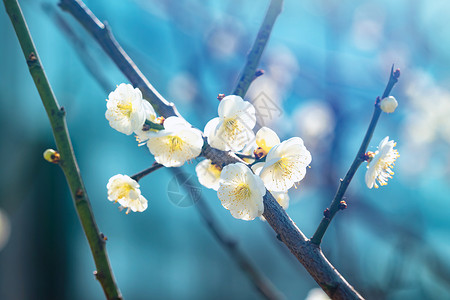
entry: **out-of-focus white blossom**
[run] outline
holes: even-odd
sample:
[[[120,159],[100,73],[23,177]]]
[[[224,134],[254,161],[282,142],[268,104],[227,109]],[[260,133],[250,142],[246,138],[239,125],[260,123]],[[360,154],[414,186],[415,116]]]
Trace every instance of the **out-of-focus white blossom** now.
[[[169,117],[164,122],[164,129],[156,132],[149,132],[149,136],[147,145],[151,153],[155,156],[155,160],[159,163],[167,167],[178,167],[183,165],[186,161],[197,157],[201,152],[203,145],[203,140],[202,133],[198,129],[192,128],[190,124],[183,119],[178,117]]]
[[[305,300],[330,300],[330,299],[326,293],[320,288],[314,288],[309,291]]]
[[[207,159],[206,159],[201,162],[197,164],[196,168],[195,168],[198,179],[201,184],[206,187],[217,191],[220,185],[219,183],[220,179],[221,169],[220,167],[214,164],[212,164],[211,160]]]
[[[240,96],[230,95],[223,98],[220,103],[218,109],[219,117],[213,119],[208,122],[205,127],[204,132],[208,139],[208,143],[213,147],[221,150],[228,151],[226,150],[238,151],[242,150],[244,146],[254,139],[253,129],[256,123],[255,110],[254,106],[249,102],[243,100]]]
[[[144,123],[147,118],[151,120],[152,118],[156,117],[153,107],[146,101],[142,98],[142,94],[140,90],[136,88],[134,88],[129,84],[121,83],[114,91],[109,94],[107,101],[107,110],[105,114],[106,119],[109,121],[111,127],[122,133],[129,135],[135,131],[141,129]]]
[[[306,168],[311,162],[311,155],[304,145],[302,139],[298,137],[294,137],[275,146],[271,149],[266,157],[266,161],[260,173],[260,176],[268,190],[272,191],[281,192],[286,191],[290,188],[297,182],[301,181],[304,177],[306,173]]]
[[[218,190],[218,197],[221,201],[223,207],[229,210],[234,218],[246,220],[252,220],[262,215],[264,211],[263,198],[266,192],[266,190],[262,181],[257,175],[253,174],[249,168],[244,164],[240,163],[236,163],[225,166],[222,171],[220,178],[220,186]]]
[[[379,187],[377,182],[382,186],[387,184],[387,180],[392,177],[394,173],[391,169],[399,155],[398,151],[393,148],[397,145],[393,140],[389,141],[389,137],[387,135],[380,143],[377,151],[372,155],[374,155],[367,167],[368,168],[365,177],[366,185],[371,189],[374,185],[376,189]]]
[[[140,186],[137,182],[128,176],[127,175],[117,174],[109,179],[107,186],[108,194],[108,199],[111,201],[117,202],[121,205],[121,209],[127,208],[127,215],[131,209],[134,212],[142,212],[147,209],[148,205],[148,201],[141,195]]]
[[[380,105],[381,110],[386,113],[393,113],[396,109],[398,105],[398,102],[392,95],[381,100]]]
[[[5,247],[9,240],[11,232],[11,224],[10,220],[6,211],[1,208],[0,209],[0,251]]]

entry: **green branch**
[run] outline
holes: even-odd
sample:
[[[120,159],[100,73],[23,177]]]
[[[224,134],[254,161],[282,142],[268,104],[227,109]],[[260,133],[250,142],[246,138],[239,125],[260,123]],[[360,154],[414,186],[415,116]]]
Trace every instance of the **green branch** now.
[[[258,75],[256,74],[260,59],[270,36],[273,26],[278,16],[281,12],[283,4],[283,0],[271,0],[271,2],[253,45],[248,55],[247,56],[247,60],[242,72],[239,80],[235,89],[232,94],[237,95],[244,97],[249,87],[252,82]]]
[[[318,246],[320,245],[323,237],[331,221],[338,211],[341,210],[341,202],[346,191],[352,179],[360,165],[364,162],[364,157],[381,113],[381,110],[379,104],[379,99],[376,100],[373,115],[370,123],[362,143],[351,166],[348,171],[343,180],[341,180],[339,187],[331,203],[330,208],[326,209],[323,217],[311,240],[312,243]],[[397,82],[401,72],[398,70],[394,71],[394,66],[392,66],[388,83],[383,94],[382,99],[388,97],[392,89]]]
[[[354,289],[330,263],[323,254],[318,246],[313,245],[299,229],[277,202],[271,194],[267,192],[264,198],[264,216],[279,238],[290,250],[297,259],[311,275],[325,292],[333,299],[363,299]],[[108,35],[100,34],[104,30],[104,24],[100,22],[86,6],[81,0],[61,0],[60,6],[74,16],[93,36],[133,85],[138,86],[142,83],[148,81],[139,70],[119,45],[108,40],[112,37],[111,31]],[[209,144],[205,144],[202,151],[201,155],[209,159],[215,164],[221,166],[243,161],[233,153],[212,148]],[[154,106],[159,105],[159,107],[166,105],[160,98],[149,94],[148,100]],[[161,109],[160,115],[167,117],[174,115],[169,112],[173,109],[176,113],[175,105],[171,104],[165,109]],[[119,51],[108,49],[107,46],[118,47]],[[120,62],[129,63],[128,67],[120,64]],[[140,78],[135,78],[135,74],[139,74]],[[146,89],[153,88],[150,84]]]
[[[4,4],[17,36],[27,63],[30,73],[34,81],[50,121],[60,158],[59,164],[63,171],[67,180],[74,202],[77,213],[86,236],[97,268],[95,274],[103,289],[107,299],[112,299],[116,300],[123,299],[118,288],[113,275],[108,258],[105,245],[105,237],[100,232],[95,221],[90,204],[80,173],[74,154],[65,119],[65,111],[58,103],[48,81],[21,10],[17,0],[3,0]]]

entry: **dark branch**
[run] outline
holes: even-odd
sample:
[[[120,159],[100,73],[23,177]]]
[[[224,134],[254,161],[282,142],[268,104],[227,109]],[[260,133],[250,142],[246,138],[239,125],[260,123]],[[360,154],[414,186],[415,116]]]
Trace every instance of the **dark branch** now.
[[[340,204],[351,181],[357,170],[364,160],[364,155],[367,149],[378,121],[381,111],[379,104],[379,101],[376,101],[372,118],[362,143],[351,166],[343,180],[341,180],[339,187],[331,203],[330,208],[324,211],[327,212],[322,219],[311,240],[312,243],[319,246],[326,231],[332,219],[340,209]],[[392,65],[390,76],[382,98],[388,97],[392,89],[397,82],[401,72],[397,69],[395,72]]]
[[[247,57],[246,65],[244,67],[239,80],[235,89],[232,94],[237,95],[244,97],[250,85],[254,79],[262,75],[264,73],[260,70],[257,70],[261,57],[269,38],[274,24],[278,16],[281,12],[283,4],[283,0],[272,0],[268,9],[265,17],[260,27],[259,31],[252,47]]]

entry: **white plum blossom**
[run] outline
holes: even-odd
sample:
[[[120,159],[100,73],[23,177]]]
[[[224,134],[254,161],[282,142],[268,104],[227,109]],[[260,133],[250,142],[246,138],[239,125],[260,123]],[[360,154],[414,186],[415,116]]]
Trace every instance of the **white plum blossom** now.
[[[391,169],[399,155],[398,151],[395,149],[396,143],[392,140],[389,141],[389,137],[387,136],[379,143],[378,150],[374,153],[370,152],[367,154],[373,158],[368,162],[367,171],[365,175],[365,180],[367,187],[371,189],[374,185],[376,189],[379,187],[377,183],[382,186],[387,185],[387,180],[392,177],[394,173]]]
[[[256,134],[256,144],[261,148],[267,153],[271,150],[271,148],[280,143],[280,140],[278,136],[274,131],[267,127],[261,127]]]
[[[205,127],[204,132],[208,139],[208,143],[215,148],[226,151],[230,150],[235,151],[239,151],[243,149],[245,145],[254,139],[253,129],[256,124],[255,107],[249,102],[243,100],[240,96],[230,95],[223,98],[220,103],[218,109],[218,113],[219,117],[213,119],[208,122]]]
[[[111,127],[124,134],[129,135],[135,131],[141,129],[147,118],[151,119],[152,117],[156,115],[152,106],[147,101],[143,99],[141,91],[129,84],[121,83],[114,91],[109,94],[107,101],[107,110],[105,114],[106,119],[108,120]]]
[[[237,163],[233,164],[229,164],[223,168],[220,178],[220,186],[218,190],[218,197],[221,201],[223,207],[229,210],[233,217],[244,220],[252,220],[262,215],[264,211],[263,198],[266,192],[264,184],[258,176],[252,173],[252,172],[244,163]]]
[[[191,125],[181,118],[175,116],[167,118],[164,122],[164,129],[156,132],[149,132],[149,137],[147,143],[147,145],[151,153],[155,156],[155,160],[166,167],[178,167],[183,165],[186,161],[197,157],[201,152],[204,143],[201,131],[191,127]]]
[[[280,143],[280,140],[278,136],[274,131],[267,127],[261,127],[256,134],[255,141],[256,147],[254,151],[254,154],[256,158],[261,158],[267,155],[270,150],[276,145]]]
[[[305,300],[330,300],[330,299],[326,293],[320,288],[314,288],[309,291]]]
[[[287,191],[283,191],[279,192],[269,190],[269,192],[273,195],[275,199],[282,207],[282,208],[286,210],[289,206],[289,201],[290,199],[288,194]],[[255,174],[258,175],[260,174],[265,164],[264,162],[258,162],[251,167]],[[261,217],[262,220],[265,220],[264,217]]]
[[[398,105],[398,102],[392,95],[381,100],[380,105],[381,110],[386,113],[393,113],[396,109]]]
[[[274,197],[277,202],[281,205],[284,210],[287,210],[289,206],[289,200],[290,200],[289,196],[287,192],[279,192],[271,191],[271,193]]]
[[[218,165],[212,164],[211,160],[207,159],[206,159],[197,164],[197,165],[195,169],[199,182],[204,186],[210,189],[217,191],[220,185],[219,183],[220,179],[220,175],[222,170]]]
[[[127,175],[117,174],[109,179],[107,186],[108,194],[108,200],[112,201],[117,202],[121,205],[121,209],[127,208],[126,214],[128,214],[130,210],[134,212],[142,212],[146,210],[148,206],[148,201],[141,195],[140,186],[137,182],[128,176]]]
[[[270,150],[266,157],[266,161],[259,175],[269,191],[281,192],[286,191],[290,188],[297,182],[301,181],[304,177],[306,173],[306,168],[311,162],[311,155],[304,145],[302,139],[298,137],[294,137],[275,146]]]

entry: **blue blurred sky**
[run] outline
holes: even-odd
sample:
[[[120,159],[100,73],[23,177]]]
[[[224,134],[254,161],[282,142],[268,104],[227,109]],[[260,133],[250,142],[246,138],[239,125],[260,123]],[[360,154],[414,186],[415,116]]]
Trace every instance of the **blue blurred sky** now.
[[[356,153],[370,119],[375,98],[383,92],[392,64],[401,69],[402,75],[393,93],[400,105],[393,115],[382,114],[369,149],[373,151],[385,135],[397,141],[400,156],[389,184],[377,190],[368,190],[364,183],[365,165],[360,168],[347,193],[348,209],[338,215],[326,235],[323,250],[330,260],[359,291],[370,299],[450,299],[449,219],[450,139],[450,28],[447,24],[450,2],[442,0],[362,1],[298,1],[286,0],[261,62],[265,73],[252,84],[247,100],[255,102],[262,92],[280,112],[260,122],[272,128],[283,138],[301,136],[314,159],[306,178],[292,194],[288,213],[306,235],[312,235],[335,191]],[[109,237],[108,249],[117,280],[126,299],[199,299],[258,298],[257,292],[207,230],[194,207],[180,208],[168,201],[167,185],[174,175],[167,170],[161,170],[141,180],[143,194],[149,199],[149,210],[127,216],[105,198],[108,178],[118,173],[131,175],[151,165],[153,160],[146,147],[137,147],[133,137],[123,135],[110,128],[104,116],[107,95],[116,85],[127,81],[96,43],[72,17],[58,8],[55,1],[25,1],[20,2],[49,79],[60,103],[67,110],[67,121],[79,163],[100,229]],[[60,277],[58,294],[66,299],[91,299],[100,297],[102,291],[92,275],[94,266],[60,170],[42,160],[42,151],[54,145],[49,124],[28,71],[10,22],[2,6],[0,13],[1,45],[0,98],[3,115],[1,120],[0,225],[0,299],[29,299],[32,294],[49,299],[56,294],[44,288]],[[85,2],[101,20],[107,20],[119,42],[160,93],[175,103],[182,114],[199,129],[217,114],[217,93],[231,93],[270,1],[193,1],[145,0],[99,1]],[[288,299],[303,299],[316,284],[276,239],[267,224],[261,221],[246,222],[234,219],[221,205],[213,190],[202,189],[220,225],[236,238],[240,246]],[[103,80],[102,87],[85,66],[95,69]],[[61,260],[40,256],[35,253],[54,253]],[[64,30],[60,18],[72,29],[71,34]],[[196,162],[182,168],[192,173]]]

